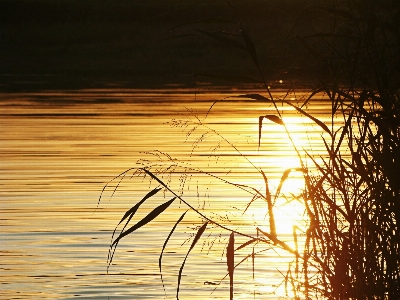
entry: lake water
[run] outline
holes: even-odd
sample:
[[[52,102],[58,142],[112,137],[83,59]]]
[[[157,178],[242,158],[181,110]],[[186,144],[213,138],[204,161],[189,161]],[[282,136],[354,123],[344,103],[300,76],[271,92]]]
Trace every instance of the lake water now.
[[[273,194],[285,169],[300,166],[282,126],[264,119],[260,144],[258,148],[258,121],[260,115],[276,115],[274,107],[267,103],[233,96],[258,91],[237,91],[227,90],[203,91],[195,95],[193,89],[143,90],[110,88],[98,89],[1,94],[1,110],[0,178],[1,246],[0,299],[175,299],[179,269],[192,241],[195,227],[202,224],[201,219],[190,211],[178,226],[164,251],[162,266],[165,292],[160,279],[158,260],[164,242],[176,221],[187,208],[176,199],[165,213],[121,241],[107,275],[107,258],[112,232],[124,213],[159,184],[135,173],[136,168],[152,165],[152,171],[164,172],[159,177],[192,205],[214,220],[230,228],[256,236],[255,226],[268,230],[266,203],[258,199],[242,214],[252,198],[252,194],[222,180],[250,186],[265,193],[263,180],[256,168],[262,169],[269,178],[270,189]],[[229,295],[229,279],[224,277],[227,271],[225,253],[228,234],[209,224],[205,232],[187,259],[180,286],[180,299],[227,299]],[[257,256],[253,273],[251,259],[245,260],[235,271],[235,299],[277,299],[285,297],[282,273],[286,275],[287,265],[294,257],[269,250],[264,244],[254,251],[268,249]],[[322,154],[321,129],[305,117],[278,103],[279,108],[296,145],[314,154]],[[277,229],[282,239],[292,243],[292,225],[301,219],[301,206],[295,201],[285,205],[287,199],[279,197],[276,210]],[[132,225],[156,206],[172,198],[170,192],[160,192],[145,202],[132,221]],[[329,103],[322,97],[309,105],[309,112],[322,120],[328,120]],[[286,94],[286,90],[273,90],[274,96],[302,105],[306,92]],[[282,190],[282,194],[298,193],[302,186],[301,176],[295,173]],[[236,254],[236,264],[253,250],[247,246]],[[113,177],[133,167],[122,180]],[[98,205],[100,194],[106,182],[110,183]],[[236,246],[246,240],[237,236]],[[213,177],[203,172],[209,172],[218,177]]]

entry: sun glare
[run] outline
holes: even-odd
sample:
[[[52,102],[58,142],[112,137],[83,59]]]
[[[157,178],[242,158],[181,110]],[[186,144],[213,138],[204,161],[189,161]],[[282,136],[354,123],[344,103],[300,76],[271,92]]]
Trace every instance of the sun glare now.
[[[276,225],[277,234],[285,235],[288,234],[292,234],[294,225],[295,225],[301,228],[304,221],[304,206],[302,203],[301,194],[304,188],[304,180],[300,172],[294,172],[285,181],[281,187],[278,197],[274,199],[279,185],[280,179],[276,180],[271,180],[270,185],[270,189],[272,200],[275,200],[273,211]],[[269,218],[267,204],[263,201],[260,200],[256,203],[248,210],[249,215],[251,216],[254,223],[262,229],[269,232]]]
[[[288,132],[295,146],[298,148],[304,147],[307,143],[307,136],[305,135],[305,131],[304,124],[301,122],[305,121],[301,118],[297,117],[291,117],[289,118],[284,118],[284,122],[286,126]]]

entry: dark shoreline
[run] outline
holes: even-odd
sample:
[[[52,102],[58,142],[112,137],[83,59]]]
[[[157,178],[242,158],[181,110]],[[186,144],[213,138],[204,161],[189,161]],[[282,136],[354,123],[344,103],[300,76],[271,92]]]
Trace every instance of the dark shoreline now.
[[[112,84],[135,88],[150,88],[170,86],[194,87],[193,74],[238,74],[259,79],[259,74],[247,52],[224,45],[196,32],[198,28],[213,31],[223,31],[238,33],[240,28],[237,23],[237,19],[225,1],[186,2],[172,1],[151,1],[71,0],[52,1],[48,0],[0,0],[0,91],[14,91],[60,89],[74,89],[106,86]],[[256,46],[262,70],[268,81],[283,79],[287,81],[287,69],[294,64],[289,50],[297,46],[287,36],[296,21],[295,17],[300,9],[290,1],[236,1],[243,25]],[[234,20],[235,23],[198,24],[190,25],[191,21],[209,19],[208,18]],[[200,82],[221,85],[242,86],[239,82],[224,82],[203,78]],[[300,71],[290,77],[304,79],[304,74]],[[188,25],[174,29],[178,25],[187,23]],[[311,23],[312,18],[304,20]],[[186,34],[190,36],[176,38]],[[301,51],[296,50],[297,57]]]

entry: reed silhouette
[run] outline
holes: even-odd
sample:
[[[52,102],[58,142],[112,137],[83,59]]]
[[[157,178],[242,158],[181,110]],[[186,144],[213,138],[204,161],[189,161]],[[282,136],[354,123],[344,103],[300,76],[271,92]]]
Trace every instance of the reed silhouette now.
[[[265,245],[265,249],[279,248],[293,257],[283,278],[287,291],[295,299],[399,299],[400,293],[400,121],[400,59],[400,25],[400,6],[398,1],[336,1],[305,2],[304,8],[294,17],[298,21],[287,37],[291,42],[295,40],[305,53],[283,71],[296,77],[300,69],[314,77],[314,87],[302,105],[296,105],[284,98],[275,99],[268,84],[271,78],[264,75],[255,45],[241,22],[239,10],[233,1],[227,1],[227,6],[235,13],[237,34],[195,28],[195,32],[223,45],[247,52],[258,73],[254,77],[217,74],[200,74],[196,75],[235,81],[242,80],[262,83],[265,93],[243,94],[236,96],[274,105],[276,114],[259,116],[259,146],[263,143],[262,124],[267,121],[283,126],[302,167],[288,169],[283,173],[278,187],[273,194],[270,190],[268,175],[257,166],[232,143],[197,118],[194,123],[196,129],[202,127],[228,145],[242,158],[248,161],[264,181],[264,193],[246,184],[238,184],[175,160],[165,154],[158,155],[169,160],[169,165],[150,164],[124,172],[112,180],[119,182],[130,172],[149,178],[159,186],[150,192],[124,215],[120,223],[126,221],[124,227],[110,245],[109,265],[122,238],[132,233],[161,214],[167,214],[166,208],[177,199],[204,220],[197,228],[190,247],[179,271],[176,297],[178,298],[182,273],[187,257],[202,235],[211,226],[218,227],[229,234],[226,244],[227,275],[230,279],[230,299],[234,298],[234,271],[244,260],[235,264],[235,253],[243,249],[252,249],[246,258],[256,262],[258,254],[254,252],[254,245]],[[186,200],[182,189],[176,190],[164,179],[166,174],[173,174],[179,164],[187,172],[199,172],[249,193],[249,207],[255,199],[264,199],[268,209],[269,232],[255,226],[253,234],[238,231],[212,218]],[[306,184],[298,200],[304,205],[305,223],[302,242],[299,241],[299,227],[293,227],[293,247],[283,240],[277,231],[274,213],[276,200],[291,171],[301,172]],[[278,104],[295,108],[298,113],[314,122],[326,134],[320,138],[325,147],[326,156],[318,157],[298,148],[282,118]],[[139,222],[128,228],[129,223],[140,205],[160,191],[166,191],[173,195],[172,199],[157,207]],[[321,93],[329,97],[331,105],[331,122],[324,122],[307,112],[307,107]],[[177,220],[163,246],[159,259],[161,277],[163,252],[176,227],[186,217],[184,212]],[[312,26],[304,29],[301,22],[303,18],[313,19]],[[222,20],[202,19],[195,25],[205,25]],[[313,165],[307,165],[302,150]],[[241,243],[235,245],[235,237],[241,237]],[[177,122],[173,126],[188,126]],[[194,26],[191,22],[180,26]],[[201,137],[195,143],[202,143]],[[112,191],[117,192],[118,184]]]

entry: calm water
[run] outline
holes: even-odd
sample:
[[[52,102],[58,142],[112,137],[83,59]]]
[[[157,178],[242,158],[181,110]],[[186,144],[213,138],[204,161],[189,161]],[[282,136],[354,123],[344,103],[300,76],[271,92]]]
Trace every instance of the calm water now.
[[[266,204],[256,200],[242,216],[243,210],[252,198],[250,194],[213,177],[197,172],[198,168],[235,183],[245,184],[263,191],[263,179],[254,167],[262,168],[270,180],[270,190],[275,191],[283,170],[300,165],[281,126],[264,120],[261,146],[258,150],[258,116],[276,113],[270,104],[228,97],[244,93],[236,91],[194,94],[188,90],[123,90],[110,88],[101,90],[53,91],[1,95],[0,194],[1,229],[0,299],[152,299],[175,299],[178,271],[191,243],[192,228],[203,224],[194,213],[189,213],[178,227],[165,250],[163,260],[165,295],[159,275],[158,260],[164,241],[178,217],[186,210],[177,200],[165,214],[121,241],[107,276],[107,255],[112,232],[124,212],[158,184],[140,176],[132,176],[134,169],[125,176],[111,200],[111,194],[119,180],[111,181],[97,209],[98,199],[104,185],[126,169],[152,164],[160,172],[173,164],[173,176],[166,172],[161,178],[195,207],[226,226],[255,235],[255,224],[267,230]],[[210,225],[186,262],[180,289],[180,299],[228,299],[229,289],[225,261],[226,234]],[[254,278],[251,261],[245,261],[235,272],[235,299],[277,299],[284,296],[282,278],[277,269],[284,273],[292,257],[269,250],[262,252],[256,260]],[[323,147],[320,141],[321,130],[316,126],[309,126],[309,120],[296,114],[290,109],[280,107],[296,145],[318,155]],[[284,205],[286,201],[282,196],[277,203],[278,232],[290,243],[292,226],[300,217],[301,205],[294,203]],[[146,202],[135,221],[147,214],[154,207],[172,198],[171,194],[161,192]],[[324,119],[328,103],[322,98],[310,105],[310,111],[319,118]],[[282,189],[285,194],[298,192],[302,185],[301,177],[295,175]],[[286,99],[302,104],[304,94],[289,94]],[[236,263],[252,252],[250,247],[237,252]],[[275,97],[283,97],[286,91],[274,91]],[[238,237],[236,243],[244,242]],[[217,99],[211,111],[206,114]]]

